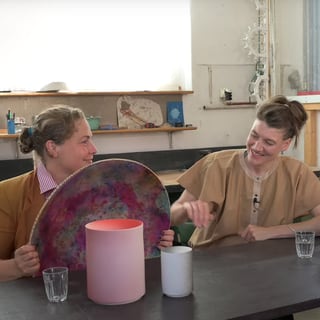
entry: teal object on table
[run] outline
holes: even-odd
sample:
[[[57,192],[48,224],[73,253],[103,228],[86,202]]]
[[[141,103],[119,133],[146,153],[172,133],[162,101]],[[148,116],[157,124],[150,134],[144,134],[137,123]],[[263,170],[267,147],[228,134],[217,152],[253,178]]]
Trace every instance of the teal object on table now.
[[[54,265],[67,266],[72,270],[86,269],[85,252],[85,225],[89,222],[105,219],[117,218],[142,220],[144,233],[144,249],[146,258],[158,256],[160,252],[157,246],[163,231],[170,228],[170,203],[167,191],[156,174],[147,167],[138,162],[124,159],[109,159],[96,162],[80,170],[65,180],[52,194],[41,209],[33,227],[30,238],[31,243],[36,245],[40,258],[41,269]]]

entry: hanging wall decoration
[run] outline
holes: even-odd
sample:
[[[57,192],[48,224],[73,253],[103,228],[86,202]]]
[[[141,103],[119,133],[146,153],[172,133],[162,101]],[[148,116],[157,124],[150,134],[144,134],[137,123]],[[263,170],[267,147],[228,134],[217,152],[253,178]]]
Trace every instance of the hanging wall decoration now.
[[[258,23],[254,23],[253,25],[248,27],[248,30],[244,38],[244,48],[248,49],[248,54],[253,57],[256,64],[255,72],[249,84],[249,90],[250,96],[254,98],[258,104],[268,97],[268,27],[268,13],[267,0],[255,0],[256,8],[258,12]]]

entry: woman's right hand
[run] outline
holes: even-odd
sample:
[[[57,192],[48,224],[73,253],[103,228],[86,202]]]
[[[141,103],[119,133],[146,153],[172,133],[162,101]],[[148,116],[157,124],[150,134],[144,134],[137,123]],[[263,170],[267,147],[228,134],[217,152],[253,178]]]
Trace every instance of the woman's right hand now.
[[[214,205],[212,202],[208,202],[201,200],[199,200],[188,191],[184,190],[178,199],[172,204],[171,209],[171,225],[177,226],[189,220],[191,220],[196,227],[207,227],[212,221],[216,219],[216,215],[214,211]]]
[[[215,218],[215,216],[213,212],[212,213],[213,208],[213,204],[200,200],[195,200],[191,201],[183,202],[183,206],[187,213],[188,217],[188,219],[192,220],[194,225],[197,227],[207,227]]]
[[[20,276],[31,276],[35,274],[39,271],[40,267],[40,262],[38,253],[35,248],[35,246],[30,244],[27,244],[15,250],[14,257],[14,261],[20,274]]]

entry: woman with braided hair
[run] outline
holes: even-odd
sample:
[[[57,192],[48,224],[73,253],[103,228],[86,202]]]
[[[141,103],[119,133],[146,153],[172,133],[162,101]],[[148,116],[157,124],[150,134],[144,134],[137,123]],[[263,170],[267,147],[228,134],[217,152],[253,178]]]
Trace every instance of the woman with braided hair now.
[[[38,253],[33,245],[28,243],[31,230],[34,222],[41,208],[49,196],[65,179],[78,170],[92,163],[94,155],[97,151],[92,139],[92,132],[84,114],[81,109],[63,105],[57,105],[43,111],[36,117],[32,126],[23,130],[20,135],[19,140],[20,149],[22,153],[28,153],[34,151],[34,170],[24,174],[0,182],[0,282],[19,278],[25,276],[31,276],[39,271],[40,266]],[[172,245],[174,232],[170,230],[165,230],[160,240],[159,248]]]

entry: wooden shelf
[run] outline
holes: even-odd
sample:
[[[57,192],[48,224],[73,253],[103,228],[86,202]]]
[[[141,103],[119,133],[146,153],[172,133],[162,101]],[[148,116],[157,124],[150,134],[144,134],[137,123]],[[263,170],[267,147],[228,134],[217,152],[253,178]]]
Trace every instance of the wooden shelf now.
[[[204,106],[201,108],[205,111],[218,110],[226,110],[243,109],[252,109],[256,108],[256,104],[249,104],[249,103],[246,105],[228,104],[227,104],[223,106],[218,106],[214,107]]]
[[[94,130],[92,131],[93,135],[110,134],[123,134],[142,133],[163,132],[171,133],[180,131],[195,130],[198,128],[196,127],[191,126],[189,127],[162,127],[156,128],[134,129],[126,129],[104,130]],[[19,136],[19,134],[7,134],[7,129],[0,129],[0,139],[17,139]]]
[[[191,130],[195,130],[198,128],[196,127],[191,126],[189,127],[165,127],[157,128],[135,129],[126,129],[104,130],[94,130],[92,131],[93,135],[112,134],[134,134],[138,133],[142,134],[158,132],[164,132],[168,133],[169,139],[169,147],[172,148],[172,134],[175,132]],[[0,139],[8,139],[15,140],[16,148],[16,157],[18,160],[19,156],[19,149],[18,142],[19,134],[7,134],[7,129],[0,129]]]
[[[127,95],[129,96],[140,95],[144,96],[149,95],[181,95],[192,94],[194,91],[186,91],[179,90],[175,91],[131,91],[125,92],[127,91],[119,92],[98,92],[93,91],[75,92],[70,91],[66,92],[34,92],[24,91],[0,92],[0,97],[17,97],[30,96],[35,97],[40,96],[38,97],[57,96],[123,96]]]
[[[7,129],[0,129],[0,139],[17,139],[19,136],[19,134],[7,134]]]
[[[198,129],[196,128],[198,127],[194,127],[190,126],[192,127],[163,127],[155,128],[135,129],[126,129],[106,130],[96,130],[92,131],[94,135],[95,134],[109,134],[130,133],[141,133],[160,132],[166,132],[171,133],[179,131],[194,130]]]

